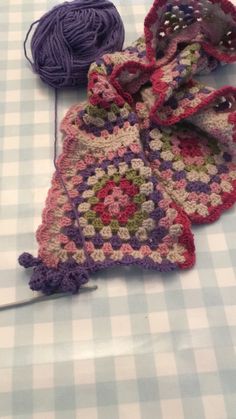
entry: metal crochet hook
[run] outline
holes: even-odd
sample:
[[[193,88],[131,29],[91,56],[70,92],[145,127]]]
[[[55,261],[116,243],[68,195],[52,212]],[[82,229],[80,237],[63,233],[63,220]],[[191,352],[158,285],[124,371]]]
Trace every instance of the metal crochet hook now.
[[[0,305],[0,312],[3,311],[10,309],[22,307],[34,304],[40,302],[58,299],[72,294],[64,293],[55,293],[57,294],[49,295],[50,296],[43,295],[39,295],[35,297],[28,299],[16,301],[2,305]],[[81,287],[79,291],[79,294],[93,291],[97,290],[98,287],[95,285],[93,286]]]

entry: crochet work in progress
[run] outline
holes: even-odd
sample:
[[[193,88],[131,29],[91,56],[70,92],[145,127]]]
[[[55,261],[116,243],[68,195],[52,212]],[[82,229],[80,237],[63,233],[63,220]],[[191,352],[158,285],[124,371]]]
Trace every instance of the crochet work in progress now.
[[[37,232],[39,247],[38,259],[25,252],[19,259],[21,266],[33,268],[30,284],[31,289],[49,294],[56,292],[77,292],[82,284],[87,282],[90,274],[100,269],[117,265],[136,265],[163,272],[193,267],[195,260],[195,251],[191,223],[208,223],[214,221],[236,201],[236,162],[235,153],[236,131],[236,88],[226,86],[218,90],[205,86],[193,78],[197,75],[206,74],[225,64],[236,61],[236,9],[228,0],[197,1],[156,0],[145,20],[144,36],[123,51],[105,55],[90,67],[87,102],[73,106],[68,112],[60,126],[64,136],[63,151],[57,162],[58,171],[54,174],[44,210],[42,223]]]

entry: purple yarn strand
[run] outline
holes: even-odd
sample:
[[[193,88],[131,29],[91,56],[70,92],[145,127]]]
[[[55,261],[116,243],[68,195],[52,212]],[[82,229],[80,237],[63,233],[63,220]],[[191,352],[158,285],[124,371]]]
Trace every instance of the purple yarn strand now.
[[[26,36],[24,47],[25,56],[31,65],[35,73],[39,74],[42,81],[55,88],[60,88],[68,86],[85,85],[87,82],[87,75],[90,64],[106,53],[111,53],[122,49],[124,41],[124,27],[120,16],[114,5],[109,0],[75,0],[71,2],[66,2],[55,7],[32,24]],[[31,49],[33,61],[29,58],[27,51],[27,43],[31,32],[35,24],[38,24],[33,34],[31,41]]]

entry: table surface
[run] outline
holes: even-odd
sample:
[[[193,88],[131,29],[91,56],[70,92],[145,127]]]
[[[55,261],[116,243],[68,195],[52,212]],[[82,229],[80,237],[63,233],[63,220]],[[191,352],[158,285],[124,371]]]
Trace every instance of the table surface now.
[[[165,275],[136,268],[128,269],[123,268],[101,272],[93,278],[98,286],[97,291],[0,312],[0,418],[35,419],[72,418],[93,419],[236,419],[236,207],[224,214],[215,224],[194,229],[197,252],[197,264],[193,270]],[[0,65],[1,69],[0,132],[0,186],[1,214],[0,231],[0,304],[31,297],[32,293],[28,288],[28,274],[17,265],[17,256],[24,251],[37,252],[34,232],[40,223],[41,214],[53,171],[53,126],[54,114],[52,90],[44,86],[31,71],[23,55],[23,40],[30,23],[52,7],[55,1],[45,0],[2,0],[0,6]],[[143,20],[151,5],[152,0],[118,0],[113,2],[118,6],[126,28],[126,44],[135,39],[142,33]],[[207,82],[213,85],[236,84],[235,66],[231,65],[207,77]],[[85,90],[63,91],[59,97],[61,118],[69,106],[85,98]]]

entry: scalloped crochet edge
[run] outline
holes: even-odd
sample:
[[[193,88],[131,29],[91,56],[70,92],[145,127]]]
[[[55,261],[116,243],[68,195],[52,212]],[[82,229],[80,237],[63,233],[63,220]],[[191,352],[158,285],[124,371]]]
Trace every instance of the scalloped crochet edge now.
[[[206,217],[194,214],[192,215],[188,215],[188,216],[191,220],[193,224],[207,224],[212,223],[218,220],[224,212],[232,207],[236,202],[236,180],[232,183],[233,187],[233,191],[229,193],[224,193],[220,196],[224,198],[222,204],[216,207],[211,207],[212,210],[208,216]]]
[[[67,266],[68,262],[61,263],[55,268],[48,267],[43,261],[28,254],[22,254],[19,258],[19,265],[26,267],[33,267],[33,271],[29,283],[30,288],[34,291],[39,291],[48,295],[56,292],[75,293],[79,292],[80,287],[89,281],[89,275],[94,273],[101,269],[111,268],[117,266],[135,266],[149,270],[153,270],[160,273],[175,271],[178,268],[182,270],[192,268],[195,263],[195,249],[192,232],[189,230],[190,222],[181,209],[179,216],[184,216],[186,221],[183,227],[183,231],[181,243],[189,245],[189,251],[186,251],[184,255],[187,259],[183,264],[179,263],[165,264],[165,262],[159,264],[146,257],[142,259],[135,259],[131,256],[127,255],[120,261],[116,261],[108,260],[104,262],[87,262],[82,266],[73,261],[73,266],[68,270]],[[31,260],[35,260],[35,263],[30,266],[25,266],[23,260],[26,255],[30,256]]]

